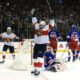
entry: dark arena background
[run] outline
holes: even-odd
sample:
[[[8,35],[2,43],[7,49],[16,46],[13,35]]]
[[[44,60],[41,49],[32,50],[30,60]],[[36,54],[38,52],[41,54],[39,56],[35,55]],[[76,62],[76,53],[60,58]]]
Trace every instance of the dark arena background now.
[[[51,16],[54,17],[56,24],[57,22],[57,27],[58,29],[62,34],[64,36],[66,35],[70,28],[73,23],[77,25],[78,26],[78,30],[80,30],[79,25],[80,27],[80,1],[78,0],[0,0],[0,33],[6,30],[6,27],[10,26],[11,27],[12,27],[13,32],[15,32],[18,36],[23,37],[23,36],[29,39],[29,38],[33,38],[33,35],[34,29],[32,29],[32,25],[31,20],[32,16],[31,13],[30,13],[33,8],[35,9],[35,16],[39,19],[44,19],[48,20]]]

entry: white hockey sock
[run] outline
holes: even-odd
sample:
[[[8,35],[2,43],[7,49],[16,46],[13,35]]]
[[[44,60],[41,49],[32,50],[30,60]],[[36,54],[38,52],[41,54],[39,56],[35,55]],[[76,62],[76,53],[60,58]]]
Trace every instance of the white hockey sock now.
[[[38,68],[38,59],[34,59],[34,70],[37,70]]]
[[[38,66],[37,70],[40,71],[44,70],[44,58],[42,58],[38,57]]]

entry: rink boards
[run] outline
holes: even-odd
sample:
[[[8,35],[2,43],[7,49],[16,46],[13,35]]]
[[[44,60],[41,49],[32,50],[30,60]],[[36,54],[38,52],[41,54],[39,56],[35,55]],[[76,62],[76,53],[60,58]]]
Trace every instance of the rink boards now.
[[[68,49],[67,42],[60,41],[62,42],[58,42],[57,55],[57,57],[66,57],[68,52]],[[34,44],[31,39],[29,40],[28,38],[27,42],[26,46],[27,44],[26,52],[31,54],[33,51]],[[20,42],[13,42],[13,44],[15,49],[15,53],[16,55],[19,49],[20,51]],[[0,54],[2,54],[2,50],[3,48],[4,42],[0,42]],[[10,53],[8,49],[6,53],[7,54],[9,54]]]
[[[61,42],[63,41],[59,42],[58,41],[58,45],[57,52],[61,53],[62,52],[68,52],[68,49],[67,42]],[[32,46],[32,50],[33,49],[34,45],[34,43],[31,43],[31,40],[26,40],[29,42],[25,45],[27,45],[27,51],[31,52],[30,51]],[[17,53],[20,47],[20,42],[13,42],[14,47],[15,49],[15,53]],[[2,50],[3,48],[4,42],[0,42],[0,54],[2,54]],[[8,49],[6,53],[9,54],[9,50]]]
[[[57,55],[57,57],[66,57],[68,52],[68,49],[67,42],[59,41],[61,42],[58,42]],[[33,52],[34,42],[33,44],[32,39],[27,39],[27,43],[26,46],[27,44],[26,52],[32,54]],[[13,42],[13,43],[15,50],[15,54],[17,54],[17,53],[21,48],[20,49],[20,45],[21,47],[20,42]],[[2,50],[3,48],[4,42],[0,42],[0,54],[2,54]],[[6,54],[10,54],[9,50],[7,50]]]

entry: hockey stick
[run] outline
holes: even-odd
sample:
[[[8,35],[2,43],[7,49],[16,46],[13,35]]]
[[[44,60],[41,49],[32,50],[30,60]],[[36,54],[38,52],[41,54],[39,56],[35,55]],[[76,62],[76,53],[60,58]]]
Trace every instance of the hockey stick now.
[[[52,11],[50,4],[48,0],[46,0],[47,4],[49,8],[49,9],[51,15]]]
[[[31,66],[33,63],[33,43],[32,45],[33,41],[31,41]]]
[[[67,48],[67,45],[61,56],[61,58],[62,58]]]

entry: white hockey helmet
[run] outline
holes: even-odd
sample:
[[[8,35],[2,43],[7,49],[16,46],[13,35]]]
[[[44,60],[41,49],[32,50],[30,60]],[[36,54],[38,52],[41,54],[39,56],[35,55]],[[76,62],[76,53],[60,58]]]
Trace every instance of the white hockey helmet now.
[[[45,21],[42,21],[38,24],[44,26],[46,25]]]
[[[7,27],[7,33],[10,34],[11,32],[11,27]]]
[[[7,27],[7,30],[11,30],[11,27]]]

